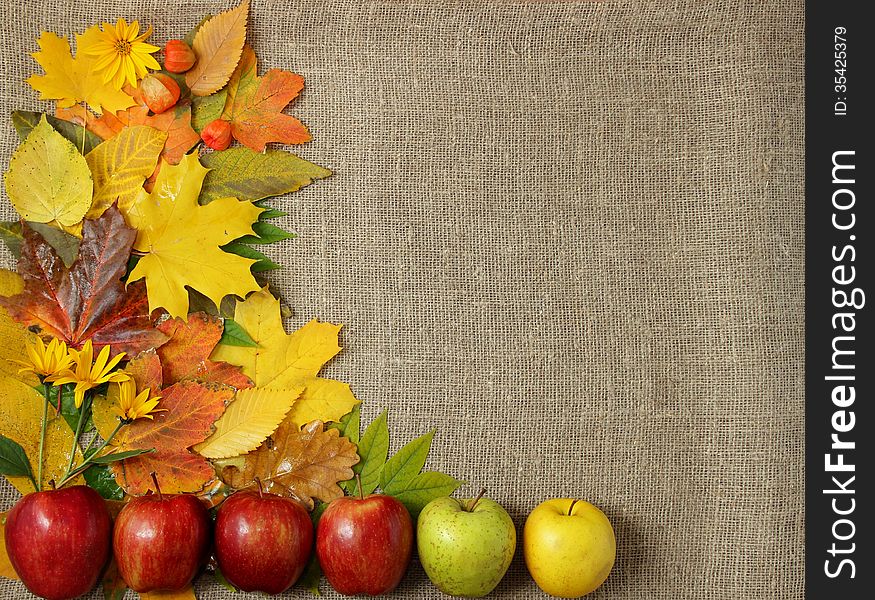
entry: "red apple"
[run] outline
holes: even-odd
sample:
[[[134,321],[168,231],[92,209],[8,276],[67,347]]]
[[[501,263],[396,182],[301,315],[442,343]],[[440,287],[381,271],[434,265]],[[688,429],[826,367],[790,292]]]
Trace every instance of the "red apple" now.
[[[103,498],[92,489],[84,486],[73,486],[56,490],[36,492],[23,496],[8,514],[5,529],[5,545],[11,564],[27,588],[35,594],[49,600],[64,600],[83,595],[93,588],[109,556],[111,533],[111,518]]]
[[[187,586],[208,558],[210,538],[210,519],[207,509],[195,496],[186,494],[173,495],[162,494],[158,488],[158,493],[135,498],[126,504],[117,516],[113,536],[113,548],[120,575],[129,587],[137,592],[149,592],[159,590],[178,590]]]
[[[334,500],[324,512],[319,522],[317,532],[317,554],[323,571],[331,586],[341,594],[350,595],[362,594],[377,595],[389,592],[397,586],[405,572],[410,561],[413,543],[413,524],[409,513],[402,503],[393,497],[380,494],[373,494],[364,498],[354,497],[344,497]]]
[[[223,502],[218,509],[215,531],[215,555],[221,572],[232,585],[244,591],[259,591],[271,594],[279,594],[291,587],[300,576],[307,564],[313,547],[314,535],[313,526],[308,513],[296,500],[258,491],[237,492]]]

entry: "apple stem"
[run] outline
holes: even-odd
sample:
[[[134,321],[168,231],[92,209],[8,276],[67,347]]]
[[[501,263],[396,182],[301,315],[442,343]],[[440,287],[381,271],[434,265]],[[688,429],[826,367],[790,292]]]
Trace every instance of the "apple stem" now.
[[[473,500],[467,508],[466,507],[467,512],[473,512],[476,506],[486,492],[486,488],[481,488],[480,492]]]
[[[366,499],[365,498],[363,491],[361,480],[360,473],[356,473],[355,478],[357,483],[357,487],[361,501],[362,500]]]
[[[159,496],[159,500],[163,500],[163,496],[159,485],[157,477],[157,473],[153,471],[150,475],[154,483],[156,491]]]
[[[260,478],[256,477],[254,479],[256,483],[260,499],[261,498],[263,498],[263,486],[261,481]]]
[[[567,516],[571,516],[572,514],[573,509],[575,505],[579,500],[580,499],[573,499],[568,509]]]

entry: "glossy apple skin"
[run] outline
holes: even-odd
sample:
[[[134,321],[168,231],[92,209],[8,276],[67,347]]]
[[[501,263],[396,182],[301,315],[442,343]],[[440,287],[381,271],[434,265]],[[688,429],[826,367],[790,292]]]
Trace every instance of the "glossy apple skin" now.
[[[162,495],[152,494],[132,499],[121,511],[116,520],[113,536],[113,548],[120,575],[131,589],[138,592],[147,592],[161,590],[178,590],[187,586],[208,558],[211,535],[211,524],[207,508],[193,495]]]
[[[5,545],[11,564],[27,588],[35,594],[49,600],[65,600],[83,595],[93,588],[109,557],[112,523],[105,502],[97,492],[85,486],[75,486],[54,490],[26,494],[8,513],[5,529]]]
[[[344,497],[334,500],[323,513],[317,528],[317,554],[322,570],[332,587],[338,592],[345,595],[369,594],[376,595],[387,593],[397,587],[409,564],[413,545],[413,524],[409,513],[401,502],[389,496],[378,494],[372,494],[363,499],[352,497]]]
[[[261,495],[257,492],[237,492],[224,501],[218,509],[214,537],[215,556],[222,573],[231,584],[245,592],[258,591],[279,595],[295,583],[305,568],[312,552],[314,540],[313,524],[307,511],[295,500],[268,493]]]

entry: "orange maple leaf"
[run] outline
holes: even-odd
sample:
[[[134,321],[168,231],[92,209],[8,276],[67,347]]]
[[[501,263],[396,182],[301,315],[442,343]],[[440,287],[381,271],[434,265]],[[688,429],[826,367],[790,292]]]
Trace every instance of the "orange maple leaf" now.
[[[178,164],[182,158],[201,138],[191,126],[191,106],[187,104],[180,104],[162,113],[150,115],[147,106],[139,105],[115,113],[105,112],[98,117],[79,105],[68,108],[57,108],[56,117],[81,125],[104,140],[110,139],[127,127],[145,125],[169,134],[160,157],[170,164]]]
[[[201,312],[189,314],[187,322],[179,318],[165,320],[157,328],[170,339],[157,350],[157,355],[160,360],[164,386],[186,379],[195,379],[199,381],[226,384],[238,389],[252,387],[253,383],[242,371],[240,367],[228,363],[209,360],[210,355],[221,338],[224,326],[220,318]]]
[[[111,467],[117,482],[129,495],[142,495],[155,488],[149,473],[155,472],[163,491],[169,493],[198,492],[215,478],[214,469],[206,459],[189,451],[190,447],[206,439],[211,433],[213,424],[225,410],[225,406],[234,397],[235,389],[229,386],[186,380],[161,390],[160,406],[164,411],[155,414],[154,420],[140,419],[123,428],[112,441],[113,452],[122,452],[135,449],[154,448],[154,452],[112,463]]]
[[[281,112],[303,90],[304,80],[300,75],[279,69],[271,69],[262,76],[257,76],[257,58],[251,47],[245,46],[239,63],[226,88],[227,97],[221,118],[230,122],[232,134],[235,139],[255,151],[262,152],[268,142],[278,142],[288,144],[300,144],[308,141],[312,138],[306,127],[297,119]]]

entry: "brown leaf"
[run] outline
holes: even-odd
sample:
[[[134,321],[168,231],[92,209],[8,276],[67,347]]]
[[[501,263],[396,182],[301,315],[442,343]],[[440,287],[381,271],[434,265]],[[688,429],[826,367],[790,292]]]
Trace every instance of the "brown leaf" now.
[[[154,420],[139,419],[121,430],[113,440],[113,452],[152,448],[156,451],[113,463],[111,467],[117,482],[129,495],[142,495],[155,488],[149,473],[156,472],[162,491],[169,493],[199,492],[214,479],[215,471],[204,458],[189,451],[190,447],[206,439],[212,431],[212,426],[234,394],[234,388],[222,385],[201,383],[189,380],[180,382],[162,390],[159,408],[166,410],[155,414]]]
[[[337,483],[354,477],[351,467],[359,461],[356,446],[334,429],[325,430],[321,421],[313,421],[300,429],[287,419],[279,427],[260,447],[244,456],[242,469],[235,466],[224,466],[221,475],[224,482],[237,489],[252,487],[259,478],[265,491],[296,498],[312,509],[314,497],[327,503],[344,494]]]
[[[84,221],[78,257],[68,270],[56,252],[42,237],[25,224],[22,228],[23,240],[18,269],[25,283],[24,292],[7,298],[0,298],[0,304],[7,309],[11,317],[29,327],[37,327],[41,334],[54,336],[77,348],[90,338],[96,347],[111,345],[113,352],[135,353],[161,345],[167,336],[153,327],[144,285],[133,285],[126,288],[122,281],[136,232],[126,225],[120,213],[113,206],[97,219]]]

